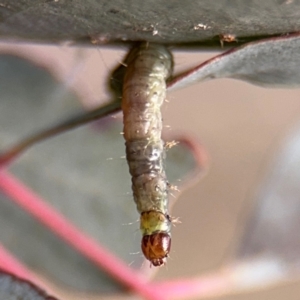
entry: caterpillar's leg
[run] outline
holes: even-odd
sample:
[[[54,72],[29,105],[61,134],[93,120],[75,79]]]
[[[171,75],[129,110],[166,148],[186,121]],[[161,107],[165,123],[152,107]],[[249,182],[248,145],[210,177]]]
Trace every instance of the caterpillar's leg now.
[[[36,133],[22,140],[16,144],[5,151],[0,153],[0,165],[8,163],[19,155],[28,148],[37,143],[61,133],[78,127],[92,121],[120,111],[121,105],[121,101],[115,101],[94,110],[87,112],[81,114],[70,118],[49,128]]]

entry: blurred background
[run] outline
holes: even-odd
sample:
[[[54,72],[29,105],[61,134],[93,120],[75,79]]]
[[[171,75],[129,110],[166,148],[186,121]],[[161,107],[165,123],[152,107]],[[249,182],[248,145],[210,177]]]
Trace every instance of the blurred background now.
[[[285,263],[284,268],[289,275],[290,268],[297,270],[297,245],[288,246],[287,241],[283,241],[286,248],[280,247],[282,240],[276,227],[271,226],[263,233],[261,228],[266,228],[261,220],[267,215],[284,210],[287,215],[282,223],[288,225],[289,213],[284,205],[267,208],[262,205],[258,207],[258,202],[267,198],[268,190],[275,190],[282,181],[276,181],[274,174],[287,173],[286,181],[294,186],[284,187],[293,194],[297,182],[297,159],[288,163],[283,160],[292,158],[285,150],[288,145],[294,154],[298,146],[291,146],[291,141],[295,140],[300,127],[300,111],[299,90],[265,89],[236,80],[222,79],[203,83],[169,94],[163,110],[166,135],[187,135],[201,143],[209,155],[208,170],[197,184],[182,191],[172,211],[172,215],[182,221],[172,230],[172,253],[167,265],[159,269],[152,280],[159,282],[183,278],[202,276],[244,260],[253,258],[260,254],[271,253]],[[52,75],[59,84],[45,92],[48,96],[46,106],[33,108],[37,102],[29,103],[28,115],[36,115],[43,108],[46,115],[52,115],[51,110],[60,112],[49,120],[43,115],[39,116],[40,122],[46,125],[69,115],[73,112],[65,98],[68,88],[81,102],[76,109],[82,105],[90,109],[110,99],[107,90],[107,79],[112,69],[121,62],[127,50],[98,48],[88,49],[60,46],[42,46],[7,44],[1,43],[0,52],[28,60],[35,66],[41,67]],[[29,151],[12,166],[12,171],[38,191],[53,189],[46,197],[55,198],[75,218],[86,218],[82,223],[89,222],[90,218],[97,219],[94,215],[89,217],[88,209],[83,208],[78,200],[75,207],[71,209],[62,198],[73,197],[61,193],[60,186],[66,184],[59,176],[55,180],[50,169],[58,168],[54,161],[63,162],[66,156],[61,156],[68,139],[63,135],[58,139],[50,140]],[[111,125],[111,119],[98,124],[108,137],[104,142],[107,147],[107,157],[102,157],[101,167],[113,174],[107,179],[109,185],[102,198],[110,191],[115,201],[106,211],[113,209],[112,216],[119,210],[118,200],[126,200],[125,207],[131,201],[130,178],[126,179],[122,192],[116,192],[112,181],[120,165],[126,170],[126,162],[120,159],[123,149],[116,153],[110,154],[111,135],[106,128],[113,128],[114,135],[123,145],[123,139],[121,135],[122,125]],[[233,295],[217,297],[219,299],[298,299],[300,288],[297,277],[291,276],[289,280],[267,289],[233,293]],[[1,123],[1,142],[4,148],[20,137],[35,130],[36,121],[26,122],[28,118],[23,109],[18,108],[18,114],[11,116]],[[175,71],[187,69],[215,56],[216,52],[207,53],[199,52],[175,52]],[[89,181],[88,173],[80,174],[81,169],[75,174],[72,168],[71,172],[74,176],[69,181],[74,194],[82,192],[84,184]],[[60,283],[55,285],[52,281],[51,285],[62,299],[76,299],[76,292]],[[128,229],[116,215],[114,222],[134,236],[135,243],[139,243],[139,233],[135,233],[138,226],[133,216],[128,213],[128,219],[135,223]],[[293,219],[290,226],[282,233],[293,241],[297,236],[297,221]],[[36,162],[30,158],[31,151],[42,152],[41,162]],[[83,299],[106,299],[103,295],[98,297],[86,292]],[[87,163],[91,164],[91,160],[82,155],[79,166]],[[296,167],[292,174],[286,170],[289,164]],[[97,205],[96,210],[101,212],[101,199],[96,199]],[[57,181],[53,188],[49,187],[47,180]],[[55,152],[45,154],[52,143]],[[107,292],[105,291],[107,299],[118,299]],[[41,272],[42,277],[51,282],[51,278]],[[95,181],[96,171],[92,169],[91,177]],[[260,239],[253,236],[254,232],[261,233]],[[292,258],[287,256],[291,251],[290,247],[294,249]],[[19,244],[8,240],[6,245]],[[114,121],[121,122],[120,113]],[[81,145],[86,141],[76,137]],[[126,247],[124,251],[130,252],[134,250]],[[103,235],[111,233],[107,228]],[[275,250],[269,251],[270,243]],[[2,113],[11,113],[3,108]],[[136,210],[132,202],[130,209]],[[105,174],[99,181],[105,181]],[[80,191],[73,190],[80,185]],[[298,206],[290,208],[295,212]],[[24,115],[24,123],[21,119],[20,115]],[[19,257],[27,255],[16,253]],[[90,206],[84,199],[84,205]],[[274,238],[267,240],[274,233]],[[33,174],[33,180],[28,179]],[[289,193],[282,193],[288,197]],[[274,199],[270,203],[277,203]],[[135,255],[132,260],[137,260]]]

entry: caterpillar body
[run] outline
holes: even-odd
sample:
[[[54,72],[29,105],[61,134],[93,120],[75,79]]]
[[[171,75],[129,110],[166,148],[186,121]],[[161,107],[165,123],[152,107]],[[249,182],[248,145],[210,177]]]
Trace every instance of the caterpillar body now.
[[[122,108],[124,116],[124,134],[126,149],[126,155],[130,173],[132,177],[132,189],[135,203],[140,214],[140,228],[143,235],[141,245],[144,256],[155,266],[161,266],[166,262],[171,246],[171,219],[168,212],[168,190],[169,186],[164,168],[165,148],[161,137],[162,123],[161,106],[166,98],[166,81],[172,72],[173,66],[172,55],[165,46],[156,44],[142,43],[137,47],[133,48],[126,59],[127,68],[124,76],[122,99]]]

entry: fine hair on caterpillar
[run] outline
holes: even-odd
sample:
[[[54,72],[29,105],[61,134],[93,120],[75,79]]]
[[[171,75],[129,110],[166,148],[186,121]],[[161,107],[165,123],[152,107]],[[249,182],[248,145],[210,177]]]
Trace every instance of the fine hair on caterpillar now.
[[[124,136],[126,148],[126,155],[132,180],[133,197],[140,215],[140,228],[143,236],[141,245],[144,256],[155,266],[161,266],[166,262],[171,246],[171,219],[168,212],[168,194],[169,186],[164,168],[165,146],[161,137],[162,125],[161,107],[166,97],[166,80],[170,77],[173,67],[172,55],[166,47],[161,45],[143,43],[132,49],[126,59],[126,71],[124,76],[122,96],[122,107],[124,118]]]

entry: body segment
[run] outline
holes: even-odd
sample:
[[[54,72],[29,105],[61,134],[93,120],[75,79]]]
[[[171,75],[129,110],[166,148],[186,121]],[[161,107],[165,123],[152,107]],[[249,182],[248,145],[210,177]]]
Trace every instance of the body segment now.
[[[141,223],[140,227],[143,235],[142,245],[142,249],[145,256],[155,267],[163,264],[170,250],[171,239],[170,234],[171,224],[171,220],[168,213],[168,183],[164,168],[164,160],[165,154],[164,143],[161,138],[162,126],[161,106],[165,100],[166,94],[166,80],[171,75],[172,69],[172,57],[167,48],[161,45],[143,43],[138,47],[134,48],[129,54],[126,61],[127,65],[127,69],[125,75],[123,89],[122,106],[124,117],[124,137],[126,141],[126,155],[132,180],[132,187],[134,199],[138,210],[141,215]]]

